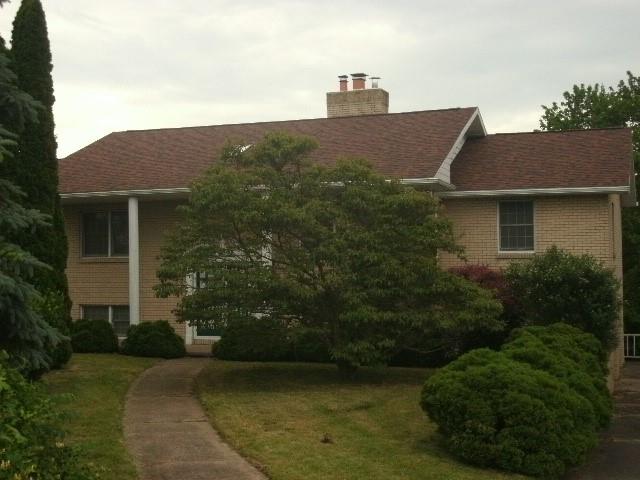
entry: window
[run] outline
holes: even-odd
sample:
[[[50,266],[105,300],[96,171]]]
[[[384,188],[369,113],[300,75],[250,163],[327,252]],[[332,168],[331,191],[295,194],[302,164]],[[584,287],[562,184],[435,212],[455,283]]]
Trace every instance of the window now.
[[[194,338],[197,339],[219,339],[221,335],[221,330],[219,327],[199,325],[197,326],[191,326]],[[194,290],[206,287],[209,275],[205,272],[196,272],[192,277],[192,283]]]
[[[100,320],[109,321],[109,306],[97,306],[94,305],[90,306],[82,306],[82,315],[83,319],[96,320]]]
[[[130,325],[129,312],[129,306],[111,306],[111,323],[117,336],[126,336],[128,329]]]
[[[126,336],[130,324],[129,313],[129,306],[127,305],[112,306],[102,305],[82,305],[82,319],[101,320],[107,321],[111,323],[117,336],[122,337]]]
[[[500,251],[534,251],[534,238],[533,205],[533,201],[501,201],[499,204],[499,219]]]
[[[117,256],[128,256],[128,215],[126,211],[108,211],[106,212],[96,212],[84,213],[82,218],[83,230],[83,256],[100,256],[104,257]]]

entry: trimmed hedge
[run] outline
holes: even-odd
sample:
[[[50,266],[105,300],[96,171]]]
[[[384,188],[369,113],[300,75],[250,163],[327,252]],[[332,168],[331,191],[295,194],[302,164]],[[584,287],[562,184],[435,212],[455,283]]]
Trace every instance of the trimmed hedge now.
[[[112,353],[118,351],[118,340],[110,323],[104,320],[79,320],[72,323],[71,330],[71,340],[73,351],[80,353]]]
[[[515,330],[499,352],[487,349],[474,350],[462,356],[430,377],[423,388],[421,404],[432,420],[437,423],[450,448],[468,462],[485,467],[495,467],[510,471],[547,478],[558,478],[569,468],[583,462],[589,450],[597,444],[599,428],[607,424],[611,416],[612,404],[605,380],[604,350],[594,336],[564,324],[555,324],[547,327],[528,327]]]
[[[249,321],[235,321],[224,330],[219,341],[213,345],[212,352],[215,357],[225,360],[244,361],[291,361],[329,363],[333,361],[329,350],[328,343],[324,337],[322,331],[305,327],[288,327],[282,322],[266,317],[253,319]]]
[[[237,320],[228,325],[224,330],[219,341],[214,344],[212,351],[215,357],[225,360],[244,361],[279,361],[288,359],[290,351],[285,323],[266,317],[247,320]]]
[[[604,350],[593,335],[585,333],[578,329],[565,324],[555,324],[548,327],[529,327],[515,330],[512,334],[510,341],[503,346],[502,351],[511,359],[528,364],[534,368],[545,371],[562,381],[591,403],[600,427],[606,427],[611,419],[613,404],[606,382],[606,367],[602,355]]]
[[[126,338],[123,342],[122,347],[122,353],[128,355],[145,357],[178,358],[185,356],[186,352],[184,341],[174,330],[167,321],[156,321],[154,322],[144,322],[137,325],[133,325],[129,327]]]
[[[5,352],[0,351],[0,478],[23,479],[57,479],[84,480],[99,478],[88,466],[82,463],[82,458],[75,449],[65,444],[63,434],[59,427],[61,421],[51,401],[40,385],[34,382],[29,382],[16,371],[7,365],[7,356]]]

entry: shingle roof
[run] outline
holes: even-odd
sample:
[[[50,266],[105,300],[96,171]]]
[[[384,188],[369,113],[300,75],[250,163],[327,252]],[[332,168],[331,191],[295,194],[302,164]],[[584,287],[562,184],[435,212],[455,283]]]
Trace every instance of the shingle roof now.
[[[329,164],[343,156],[356,156],[368,158],[377,170],[388,176],[406,178],[424,178],[433,177],[463,129],[476,110],[475,108],[452,109],[352,117],[180,128],[115,132],[60,160],[60,193],[69,193],[188,187],[193,180],[215,161],[227,139],[256,143],[266,132],[279,131],[310,135],[317,139],[320,146],[312,155],[312,160],[322,164]]]
[[[121,190],[165,189],[186,187],[209,166],[215,162],[225,142],[231,140],[256,143],[269,131],[283,131],[314,136],[321,146],[312,154],[312,160],[321,164],[332,164],[338,157],[355,156],[368,158],[379,172],[389,176],[403,178],[430,178],[434,176],[465,126],[476,112],[475,107],[391,114],[336,118],[115,132],[60,160],[60,193],[107,192]],[[615,187],[630,185],[633,173],[631,129],[626,128],[557,132],[543,132],[489,135],[482,138],[469,138],[451,165],[451,181],[457,191],[504,190],[543,188]]]
[[[547,188],[600,187],[628,186],[633,175],[632,133],[630,128],[614,128],[609,129],[556,132],[542,132],[489,135],[483,138],[468,139],[451,166],[451,181],[459,191]]]

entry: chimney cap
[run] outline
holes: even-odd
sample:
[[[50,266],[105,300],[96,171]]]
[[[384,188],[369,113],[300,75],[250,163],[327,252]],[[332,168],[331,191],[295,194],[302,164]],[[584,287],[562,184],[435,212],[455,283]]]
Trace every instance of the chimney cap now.
[[[339,75],[338,78],[341,79],[347,79],[348,77],[348,75]]]
[[[350,75],[354,78],[364,78],[368,76],[366,73],[353,73]]]

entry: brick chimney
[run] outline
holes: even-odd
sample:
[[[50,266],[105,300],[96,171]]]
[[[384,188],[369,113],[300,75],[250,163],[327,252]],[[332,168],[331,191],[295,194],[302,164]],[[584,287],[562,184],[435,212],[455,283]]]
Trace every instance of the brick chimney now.
[[[378,83],[379,77],[372,77],[373,83],[372,88],[366,88],[366,80],[368,75],[363,73],[355,73],[351,74],[352,80],[352,90],[348,89],[348,79],[347,75],[343,75],[339,76],[339,92],[327,92],[327,118],[376,114],[384,114],[388,113],[389,95],[387,91],[378,87]]]

